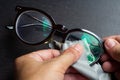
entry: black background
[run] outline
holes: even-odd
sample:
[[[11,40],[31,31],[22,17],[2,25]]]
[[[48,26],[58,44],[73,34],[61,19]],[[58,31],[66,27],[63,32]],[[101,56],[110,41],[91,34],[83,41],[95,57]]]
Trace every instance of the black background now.
[[[16,15],[15,8],[16,5],[20,5],[28,7],[32,7],[44,10],[46,12],[52,16],[56,22],[57,23],[65,25],[68,28],[75,28],[77,27],[87,29],[95,33],[101,37],[103,38],[103,37],[111,35],[120,34],[120,0],[0,0],[0,80],[11,80],[13,79],[14,65],[13,65],[15,58],[26,53],[40,49],[48,48],[48,46],[46,45],[39,45],[33,46],[25,44],[18,39],[15,34],[14,31],[10,31],[5,28],[8,25],[14,25]]]

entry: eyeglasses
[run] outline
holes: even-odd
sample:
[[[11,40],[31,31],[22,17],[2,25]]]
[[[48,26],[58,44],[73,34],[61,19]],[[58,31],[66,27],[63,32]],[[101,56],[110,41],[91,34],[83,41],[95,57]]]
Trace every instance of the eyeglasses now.
[[[48,43],[50,42],[53,35],[54,34],[56,34],[56,32],[59,32],[63,34],[64,35],[59,35],[62,36],[62,40],[61,43],[63,43],[67,41],[74,41],[81,40],[85,39],[89,45],[89,47],[91,51],[95,58],[95,62],[94,60],[93,63],[98,61],[100,57],[103,52],[103,48],[102,41],[99,37],[92,32],[84,29],[77,28],[69,30],[62,25],[58,24],[55,23],[55,22],[50,15],[43,11],[38,9],[26,7],[18,6],[17,5],[16,9],[18,13],[17,15],[15,24],[14,29],[15,30],[18,37],[24,42],[28,44],[34,45],[39,44]],[[9,26],[8,28],[10,28]]]

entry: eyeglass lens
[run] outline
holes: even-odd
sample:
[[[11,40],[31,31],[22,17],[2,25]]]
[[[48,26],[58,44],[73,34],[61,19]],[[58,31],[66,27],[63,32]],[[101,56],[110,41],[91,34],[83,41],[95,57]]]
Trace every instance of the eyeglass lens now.
[[[92,55],[89,55],[87,56],[90,62],[94,62],[98,60],[99,59],[101,55],[103,50],[102,49],[100,41],[95,37],[92,35],[88,33],[84,32],[80,31],[82,32],[78,31],[73,32],[69,33],[67,37],[66,36],[66,41],[77,41],[81,40],[84,41],[85,44],[88,44],[89,47],[91,52],[92,52]],[[86,46],[88,45],[84,45],[85,48],[88,48]]]
[[[38,43],[42,41],[48,37],[52,30],[52,24],[48,17],[41,13],[37,11],[31,10],[27,11],[26,11],[20,14],[16,22],[16,31],[19,37],[24,41],[28,43],[29,43],[33,44]]]

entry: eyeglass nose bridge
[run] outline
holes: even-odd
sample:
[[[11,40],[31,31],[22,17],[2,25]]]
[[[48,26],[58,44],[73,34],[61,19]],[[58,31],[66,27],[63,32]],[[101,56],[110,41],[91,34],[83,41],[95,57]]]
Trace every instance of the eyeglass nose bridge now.
[[[60,32],[65,33],[69,30],[68,29],[64,27],[66,26],[60,24],[56,24],[55,26],[55,30],[59,31]]]

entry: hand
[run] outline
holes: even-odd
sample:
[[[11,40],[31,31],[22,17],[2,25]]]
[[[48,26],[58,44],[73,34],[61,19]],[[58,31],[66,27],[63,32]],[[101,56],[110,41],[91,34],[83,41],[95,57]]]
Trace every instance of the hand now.
[[[103,63],[102,68],[103,66],[104,71],[108,72],[112,72],[115,73],[115,77],[119,80],[120,80],[120,35],[118,35],[114,36],[106,37],[104,40],[105,43],[104,43],[106,50],[106,54],[104,54],[101,58],[101,59]]]
[[[62,54],[57,50],[50,49],[46,50],[42,50],[34,52],[31,53],[20,57],[16,59],[16,68],[17,76],[17,80],[89,80],[78,73],[78,72],[71,68],[72,69],[68,69],[80,56],[82,52],[83,47],[77,44],[73,46],[72,46],[63,52]]]

